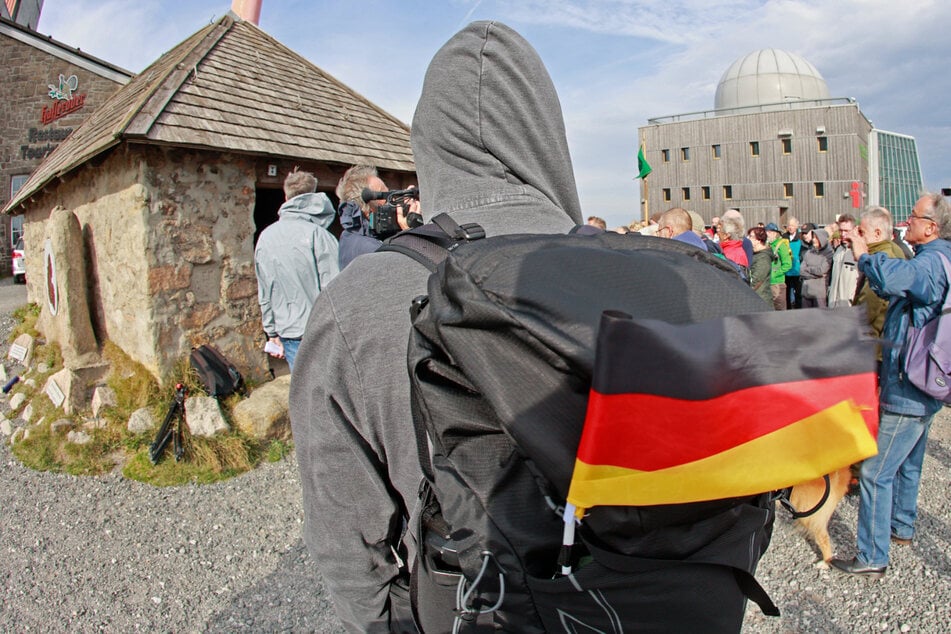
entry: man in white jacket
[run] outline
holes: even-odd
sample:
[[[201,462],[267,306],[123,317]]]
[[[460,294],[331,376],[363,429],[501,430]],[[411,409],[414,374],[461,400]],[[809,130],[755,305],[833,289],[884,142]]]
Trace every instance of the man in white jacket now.
[[[295,168],[285,179],[284,186],[286,201],[278,211],[279,220],[265,228],[260,235],[255,250],[255,270],[258,282],[258,298],[262,316],[262,324],[268,339],[269,354],[286,359],[292,372],[295,357],[313,305],[321,291],[338,272],[338,241],[327,229],[335,217],[334,207],[324,193],[316,193],[317,180],[311,173],[299,171]]]

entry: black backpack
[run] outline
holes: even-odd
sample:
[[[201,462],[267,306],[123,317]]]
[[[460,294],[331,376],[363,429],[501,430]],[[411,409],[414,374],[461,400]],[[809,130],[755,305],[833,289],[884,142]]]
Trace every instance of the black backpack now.
[[[424,475],[418,531],[419,550],[412,577],[414,606],[423,631],[477,631],[491,627],[514,632],[579,631],[740,631],[746,598],[753,598],[768,615],[779,612],[751,575],[770,540],[775,500],[771,493],[710,502],[644,507],[600,507],[589,510],[572,554],[576,573],[559,576],[564,506],[588,400],[599,321],[604,310],[621,310],[634,316],[681,323],[766,310],[761,298],[739,280],[730,263],[681,242],[637,235],[511,235],[486,238],[478,225],[458,225],[443,213],[430,224],[393,237],[380,249],[406,253],[432,270],[427,295],[413,301],[408,361],[420,462]],[[444,607],[446,595],[454,596],[454,609]]]
[[[211,396],[219,399],[227,397],[236,392],[244,394],[244,383],[242,375],[233,364],[229,361],[214,347],[210,345],[203,345],[198,348],[193,349],[190,354],[190,365],[197,372],[199,380],[206,392]]]

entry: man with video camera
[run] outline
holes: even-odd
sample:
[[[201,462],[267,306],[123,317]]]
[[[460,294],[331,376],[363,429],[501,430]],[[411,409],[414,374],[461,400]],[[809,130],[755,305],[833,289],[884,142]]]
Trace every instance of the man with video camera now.
[[[356,256],[376,251],[384,238],[415,225],[410,221],[419,217],[420,224],[418,193],[414,190],[390,191],[379,176],[376,168],[368,165],[356,165],[346,171],[337,186],[336,193],[340,201],[338,213],[344,230],[340,237],[339,266],[342,271]]]

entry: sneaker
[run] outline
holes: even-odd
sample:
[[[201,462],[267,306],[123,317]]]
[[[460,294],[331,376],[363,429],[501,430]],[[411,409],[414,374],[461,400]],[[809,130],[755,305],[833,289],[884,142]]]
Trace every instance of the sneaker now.
[[[874,567],[859,563],[856,557],[850,560],[843,560],[834,558],[829,562],[833,567],[843,572],[872,579],[880,579],[884,576],[887,566],[878,567]]]
[[[906,546],[910,546],[912,543],[912,538],[902,538],[892,534],[890,540],[894,543],[898,545]]]

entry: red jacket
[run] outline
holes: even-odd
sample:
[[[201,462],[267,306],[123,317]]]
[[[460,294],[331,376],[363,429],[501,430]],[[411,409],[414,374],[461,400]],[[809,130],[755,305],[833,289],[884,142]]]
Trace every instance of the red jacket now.
[[[749,268],[749,262],[746,253],[744,249],[742,240],[721,240],[719,243],[725,257],[730,260],[744,267]]]

